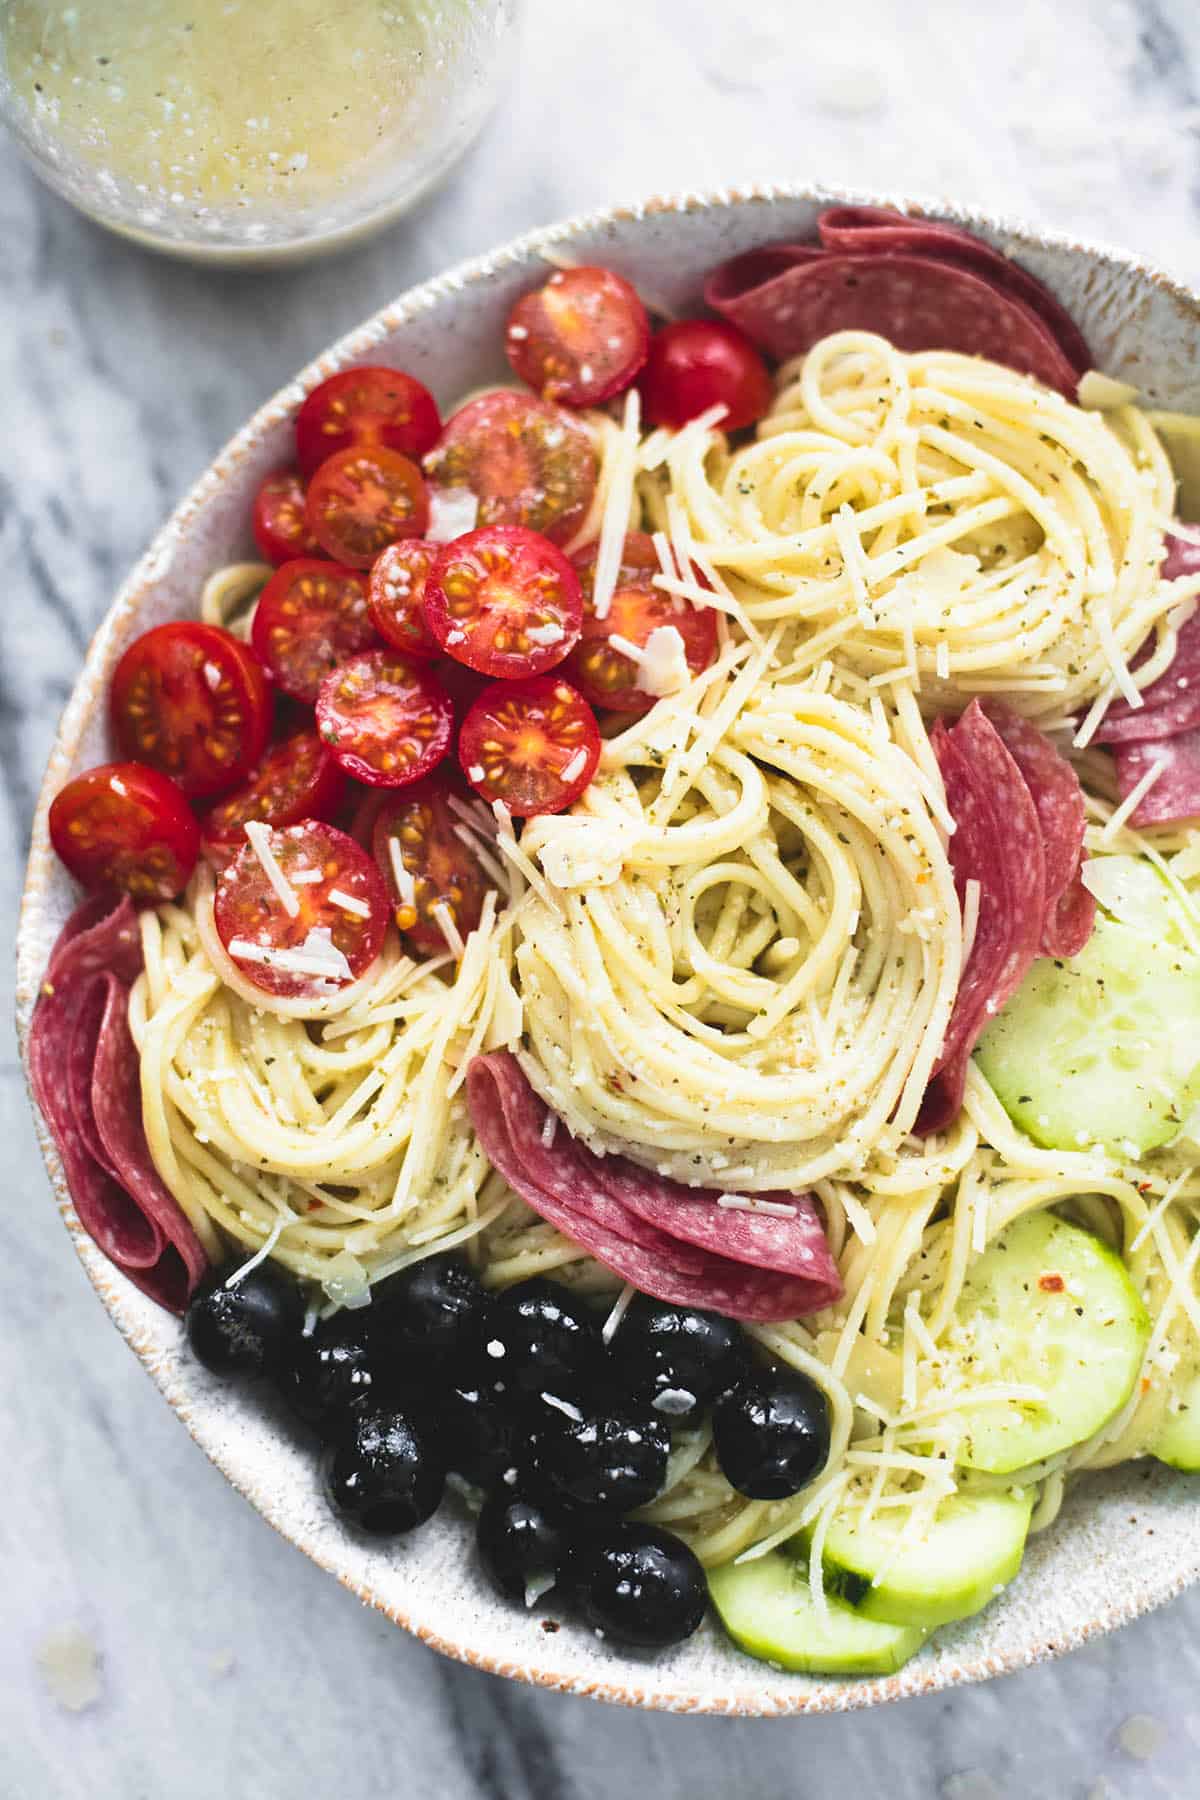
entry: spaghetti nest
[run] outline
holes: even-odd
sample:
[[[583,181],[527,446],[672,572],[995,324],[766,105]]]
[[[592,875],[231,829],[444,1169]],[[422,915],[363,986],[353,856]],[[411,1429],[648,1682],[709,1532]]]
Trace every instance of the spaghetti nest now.
[[[801,674],[830,657],[880,690],[899,680],[919,689],[926,709],[956,707],[973,694],[997,693],[1040,723],[1062,723],[1103,696],[1135,691],[1127,662],[1171,606],[1158,572],[1175,481],[1164,450],[1146,416],[1130,405],[1109,413],[1089,412],[995,364],[940,351],[906,355],[867,333],[840,333],[781,371],[778,396],[755,441],[730,452],[713,429],[691,428],[653,447],[644,481],[647,501],[664,529],[683,528],[752,627],[782,622],[788,673]]]
[[[157,1167],[208,1247],[226,1236],[322,1285],[328,1307],[365,1301],[371,1282],[434,1250],[463,1245],[493,1287],[543,1272],[616,1297],[618,1278],[530,1211],[488,1167],[467,1118],[461,1080],[476,1052],[507,1044],[555,1115],[588,1144],[714,1191],[816,1190],[846,1291],[836,1308],[803,1322],[748,1328],[765,1349],[818,1381],[831,1405],[832,1455],[815,1485],[788,1502],[749,1501],[733,1492],[714,1462],[707,1429],[678,1434],[667,1488],[646,1514],[679,1529],[711,1564],[810,1529],[817,1588],[823,1527],[846,1505],[898,1510],[913,1531],[966,1478],[955,1462],[964,1429],[954,1313],[973,1262],[1022,1213],[1053,1206],[1099,1233],[1125,1261],[1153,1319],[1142,1375],[1126,1408],[1095,1437],[1021,1477],[1041,1484],[1037,1525],[1053,1517],[1067,1472],[1144,1452],[1185,1374],[1200,1363],[1200,1312],[1194,1288],[1200,1172],[1172,1151],[1123,1167],[1101,1151],[1042,1151],[1016,1130],[977,1067],[969,1070],[963,1112],[941,1137],[911,1136],[972,943],[971,907],[960,908],[948,851],[952,826],[926,724],[978,694],[1001,695],[1075,756],[1086,794],[1090,852],[1130,851],[1156,862],[1200,951],[1196,833],[1177,826],[1141,835],[1123,823],[1108,759],[1082,747],[1108,704],[1160,674],[1200,585],[1159,576],[1174,479],[1154,429],[1135,407],[1091,413],[996,365],[946,353],[902,354],[877,337],[845,332],[782,370],[775,405],[751,441],[731,446],[712,418],[642,436],[632,396],[623,421],[591,419],[603,474],[585,536],[636,527],[655,533],[663,588],[722,613],[716,662],[605,743],[600,776],[568,816],[470,824],[498,887],[462,957],[415,964],[392,947],[366,977],[324,1007],[290,1009],[249,987],[220,950],[203,877],[183,905],[143,916],[145,968],[131,1000],[149,1142]],[[225,618],[252,596],[262,572],[250,567],[216,579],[206,604]],[[984,1397],[1021,1403],[999,1382]]]
[[[838,698],[820,682],[763,686],[766,647],[758,653],[730,652],[697,706],[665,704],[606,750],[607,772],[572,818],[533,821],[521,843],[547,876],[522,908],[516,956],[531,1080],[573,1134],[687,1182],[734,1190],[800,1189],[825,1176],[848,1174],[901,1142],[913,1123],[945,1032],[963,958],[960,916],[944,842],[945,815],[932,774],[906,751],[899,716],[879,717]],[[928,751],[918,715],[907,721]]]
[[[144,1123],[155,1165],[210,1251],[220,1249],[213,1227],[254,1250],[264,1247],[299,1275],[320,1284],[333,1304],[363,1304],[369,1285],[431,1251],[464,1243],[483,1230],[511,1198],[481,1155],[459,1088],[467,1064],[504,1022],[506,922],[497,924],[494,897],[452,980],[445,976],[450,956],[418,964],[391,947],[368,977],[331,1003],[319,1022],[313,1006],[268,1009],[227,960],[212,922],[212,881],[201,875],[192,886],[189,908],[171,906],[142,916],[144,968],[131,997],[130,1022],[140,1055]]]

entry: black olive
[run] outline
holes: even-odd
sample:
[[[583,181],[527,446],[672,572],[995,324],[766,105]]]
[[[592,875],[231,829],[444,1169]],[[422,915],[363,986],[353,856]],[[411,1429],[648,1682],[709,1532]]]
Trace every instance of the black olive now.
[[[594,1630],[617,1643],[658,1650],[682,1642],[696,1631],[705,1615],[708,1587],[702,1566],[690,1548],[672,1533],[643,1523],[625,1522],[586,1537],[572,1554],[570,1573],[578,1603],[586,1621]]]
[[[673,1306],[640,1294],[635,1298],[620,1321],[610,1348],[626,1388],[647,1401],[674,1425],[695,1423],[717,1396],[744,1378],[751,1366],[745,1339],[736,1322],[716,1312]]]
[[[502,1382],[510,1393],[518,1390],[531,1394],[551,1393],[568,1399],[600,1370],[606,1357],[596,1316],[584,1303],[560,1285],[536,1276],[507,1290],[495,1301],[483,1338],[483,1361],[490,1382]]]
[[[476,1540],[484,1570],[502,1596],[530,1607],[559,1582],[569,1553],[570,1531],[562,1512],[542,1495],[510,1487],[502,1482],[487,1500],[478,1518]]]
[[[414,1355],[444,1362],[465,1354],[477,1343],[491,1303],[470,1267],[459,1254],[445,1253],[429,1256],[385,1280],[373,1289],[367,1324],[368,1336],[399,1358]]]
[[[827,1461],[830,1447],[830,1418],[826,1396],[815,1383],[799,1372],[762,1369],[718,1401],[713,1411],[713,1435],[718,1464],[733,1487],[750,1498],[767,1500],[785,1498],[800,1491]]]
[[[487,1488],[517,1462],[520,1434],[501,1393],[468,1375],[458,1374],[437,1397],[436,1406],[439,1434],[448,1468],[478,1486]]]
[[[192,1351],[203,1366],[220,1375],[260,1375],[277,1367],[291,1340],[301,1332],[305,1307],[296,1281],[277,1266],[267,1261],[238,1278],[238,1270],[246,1260],[240,1257],[209,1271],[194,1291],[185,1316],[186,1331]]]
[[[411,1530],[434,1514],[444,1493],[445,1465],[426,1427],[410,1412],[372,1406],[351,1414],[323,1454],[322,1469],[328,1499],[339,1514],[361,1530],[378,1535],[394,1535]]]
[[[365,1339],[359,1315],[355,1313],[318,1324],[311,1334],[297,1336],[288,1347],[276,1374],[276,1384],[288,1408],[302,1421],[320,1431],[335,1425],[349,1412],[381,1396],[377,1357]]]
[[[540,1407],[533,1440],[534,1468],[549,1490],[571,1507],[620,1514],[629,1512],[655,1498],[665,1483],[671,1436],[666,1421],[643,1404],[623,1398],[603,1397],[597,1400],[582,1398],[578,1403],[547,1394]]]

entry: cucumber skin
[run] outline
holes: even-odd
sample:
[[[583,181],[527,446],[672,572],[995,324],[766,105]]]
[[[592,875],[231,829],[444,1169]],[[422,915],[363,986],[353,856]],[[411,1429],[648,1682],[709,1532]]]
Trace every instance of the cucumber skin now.
[[[1127,1345],[1128,1358],[1121,1385],[1104,1394],[1104,1409],[1086,1412],[1079,1428],[1053,1431],[1055,1391],[1061,1394],[1066,1383],[1051,1388],[1051,1417],[1012,1423],[1018,1410],[1012,1405],[985,1408],[960,1457],[962,1466],[998,1474],[1013,1473],[1083,1441],[1102,1428],[1126,1404],[1138,1378],[1150,1329],[1149,1315],[1123,1261],[1098,1237],[1044,1210],[1017,1217],[968,1272],[959,1308],[990,1262],[1001,1276],[1018,1277],[1022,1260],[1028,1260],[1030,1278],[1044,1270],[1047,1261],[1064,1263],[1066,1275],[1078,1272],[1084,1284],[1083,1303],[1088,1303],[1087,1280],[1097,1286],[1102,1274],[1110,1280],[1115,1315],[1125,1336],[1104,1345],[1108,1352]],[[1024,1371],[1019,1367],[1006,1369],[1001,1378],[1041,1385],[1037,1368]],[[1098,1326],[1086,1320],[1078,1329],[1082,1350]],[[1054,1296],[1041,1304],[1071,1304],[1071,1296]],[[1074,1307],[1065,1322],[1067,1342],[1074,1325]],[[1084,1404],[1097,1388],[1085,1380]],[[963,1415],[970,1415],[969,1387],[964,1394]],[[1080,1260],[1092,1260],[1092,1269],[1078,1270]]]
[[[902,1667],[924,1643],[928,1634],[919,1627],[893,1626],[868,1620],[830,1595],[828,1624],[819,1617],[803,1572],[795,1562],[777,1551],[745,1565],[728,1564],[708,1572],[711,1601],[728,1635],[746,1654],[789,1671],[817,1675],[890,1675]],[[787,1631],[798,1633],[785,1643]],[[771,1617],[774,1608],[782,1617]]]
[[[1169,1414],[1150,1450],[1155,1458],[1168,1466],[1185,1473],[1200,1473],[1200,1371],[1195,1371],[1183,1391],[1182,1397],[1187,1409],[1177,1414]]]
[[[1011,1539],[991,1561],[966,1571],[958,1584],[936,1600],[927,1588],[916,1585],[913,1575],[903,1580],[904,1559],[893,1565],[877,1587],[852,1527],[835,1521],[826,1538],[824,1554],[824,1580],[829,1591],[836,1594],[864,1618],[883,1623],[930,1630],[981,1611],[1016,1574],[1021,1565],[1034,1496],[1032,1490],[1021,1489],[1000,1494],[955,1496],[947,1505],[965,1504],[997,1511],[1011,1509]]]

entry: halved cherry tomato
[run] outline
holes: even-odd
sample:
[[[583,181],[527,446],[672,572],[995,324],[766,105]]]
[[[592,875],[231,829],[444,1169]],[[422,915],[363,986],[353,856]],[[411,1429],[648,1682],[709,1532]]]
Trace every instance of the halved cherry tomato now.
[[[667,325],[654,334],[639,384],[648,421],[676,429],[719,403],[728,409],[720,427],[728,432],[754,423],[768,411],[773,398],[773,384],[764,360],[749,339],[733,325],[720,320],[684,320]]]
[[[363,974],[378,954],[388,925],[388,896],[375,862],[350,837],[325,823],[309,820],[280,829],[270,829],[267,849],[293,896],[289,910],[271,880],[257,848],[248,841],[219,878],[214,901],[214,923],[227,953],[245,978],[268,993],[294,998],[321,998]]]
[[[281,690],[291,698],[312,705],[324,677],[343,660],[377,642],[368,604],[366,579],[360,571],[327,561],[300,559],[284,564],[268,582],[259,599],[251,630],[251,645]]]
[[[512,815],[523,817],[563,811],[591,783],[600,757],[601,741],[595,717],[577,690],[556,674],[519,682],[495,684],[483,692],[463,721],[459,742],[459,760],[470,785],[490,803],[501,800]]]
[[[323,742],[346,772],[369,786],[404,787],[424,776],[445,756],[451,744],[454,718],[452,700],[427,667],[390,649],[360,654],[331,672],[322,684],[316,703],[317,727]]]
[[[452,790],[440,772],[384,801],[374,824],[373,850],[393,904],[396,924],[418,950],[434,954],[446,949],[447,937],[437,919],[440,910],[464,939],[478,925],[484,898],[490,884],[468,844],[457,833],[463,829],[451,805]],[[404,892],[397,878],[397,857],[404,871]]]
[[[156,627],[136,639],[123,655],[111,680],[110,703],[114,734],[122,755],[148,764],[174,779],[190,798],[202,798],[225,791],[240,782],[262,755],[271,732],[272,702],[265,674],[253,651],[220,627],[182,620]]]
[[[651,538],[642,532],[630,532],[625,539],[617,582],[605,619],[596,618],[593,597],[597,545],[586,546],[574,559],[583,586],[584,614],[582,633],[569,661],[569,674],[591,706],[626,713],[645,713],[654,703],[655,695],[638,686],[639,668],[630,658],[611,646],[613,636],[642,649],[655,628],[673,627],[680,632],[689,669],[697,675],[713,661],[717,644],[717,610],[698,607],[653,585],[661,566]]]
[[[588,432],[571,413],[546,401],[510,390],[498,390],[468,402],[448,420],[438,446],[425,458],[425,468],[440,487],[469,489],[479,500],[478,524],[483,525],[515,525],[541,532],[557,544],[569,540],[590,508],[598,477],[597,457]]]
[[[337,812],[345,786],[345,776],[314,731],[301,731],[272,746],[242,786],[216,803],[202,818],[204,848],[221,859],[245,843],[244,823],[255,820],[280,828],[306,818],[329,819]]]
[[[305,518],[309,528],[328,555],[351,567],[368,569],[383,549],[400,539],[423,536],[429,518],[428,495],[418,466],[400,452],[368,445],[339,452],[325,461],[313,476],[307,492]]]
[[[266,477],[257,494],[253,508],[252,525],[255,541],[264,558],[277,566],[295,558],[323,556],[321,546],[308,528],[305,518],[305,488],[299,472],[283,468]]]
[[[339,372],[317,386],[304,400],[296,419],[297,452],[302,469],[310,476],[329,456],[357,445],[378,445],[419,458],[436,443],[441,427],[437,406],[430,392],[419,382],[402,371],[380,366],[370,366]]]
[[[574,568],[557,547],[540,534],[515,526],[490,526],[471,532],[442,547],[429,575],[425,593],[425,620],[434,638],[450,657],[495,678],[515,679],[539,674],[561,663],[580,635],[583,607],[580,580]]]
[[[388,546],[371,566],[368,592],[371,617],[379,634],[390,644],[408,654],[422,658],[433,658],[439,656],[439,647],[427,628],[423,608],[427,577],[440,548],[436,545],[414,538]]]
[[[504,347],[517,376],[546,398],[579,407],[595,405],[628,387],[646,359],[651,333],[646,312],[634,288],[620,276],[602,267],[581,266],[555,272],[541,288],[520,298],[509,316]]]
[[[181,788],[166,776],[138,762],[118,762],[92,768],[69,782],[56,796],[49,811],[49,833],[54,850],[70,872],[84,887],[99,891],[115,889],[128,893],[138,904],[154,904],[171,899],[187,885],[198,857],[200,833]]]

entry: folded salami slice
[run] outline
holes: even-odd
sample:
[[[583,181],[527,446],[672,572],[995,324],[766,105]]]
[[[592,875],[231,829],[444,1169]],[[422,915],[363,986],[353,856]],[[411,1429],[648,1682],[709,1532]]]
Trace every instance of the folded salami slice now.
[[[600,1158],[570,1137],[561,1124],[548,1145],[544,1135],[549,1113],[511,1053],[497,1052],[474,1059],[467,1076],[467,1099],[484,1153],[519,1195],[546,1220],[640,1290],[672,1304],[698,1306],[747,1320],[774,1321],[801,1316],[831,1302],[841,1293],[841,1282],[823,1237],[801,1273],[753,1265],[733,1254],[721,1254],[677,1235],[668,1226],[667,1195],[677,1187],[647,1176],[623,1158]],[[642,1212],[626,1203],[643,1181],[648,1198]],[[677,1188],[689,1205],[707,1204],[720,1221],[714,1201],[704,1202],[688,1189]],[[730,1235],[743,1251],[750,1246],[747,1234],[735,1228]],[[799,1255],[794,1244],[781,1254],[793,1263]],[[816,1220],[814,1209],[804,1228],[807,1239]],[[770,1219],[772,1224],[790,1226],[791,1220]],[[771,1215],[756,1215],[765,1224]],[[598,1177],[607,1168],[607,1182]]]
[[[978,881],[980,893],[977,927],[935,1071],[925,1096],[915,1129],[923,1133],[944,1129],[960,1111],[970,1053],[989,1021],[1016,990],[1039,950],[1045,918],[1046,858],[1039,815],[1023,773],[978,701],[973,702],[951,729],[939,720],[930,734],[955,826],[949,849],[961,903],[969,880]]]
[[[870,207],[839,207],[825,210],[818,225],[822,245],[829,250],[870,250],[877,254],[896,250],[926,255],[973,270],[1020,299],[1041,317],[1079,375],[1092,366],[1091,351],[1072,317],[1044,285],[1010,258],[963,229],[940,222],[911,218],[887,209]]]
[[[1050,294],[1033,278],[967,234],[871,209],[843,208],[829,210],[819,222],[822,244],[772,245],[736,258],[714,270],[705,285],[705,302],[772,355],[781,359],[807,350],[822,337],[842,329],[874,332],[906,351],[944,349],[984,357],[1030,375],[1074,399],[1079,377],[1092,361],[1080,334]]]
[[[1044,733],[1001,703],[985,703],[984,710],[1017,765],[1033,799],[1042,835],[1045,864],[1044,912],[1039,953],[1060,958],[1077,955],[1089,939],[1095,919],[1096,900],[1083,885],[1081,875],[1086,818],[1083,792],[1076,772]]]
[[[1200,726],[1200,611],[1195,612],[1178,631],[1174,656],[1166,672],[1142,691],[1142,704],[1135,708],[1122,699],[1111,704],[1094,736],[1095,743],[1121,745],[1169,738]],[[1167,536],[1161,575],[1168,580],[1200,575],[1200,546],[1171,534]],[[1149,642],[1135,657],[1130,667],[1137,668],[1151,651]]]
[[[126,898],[117,906],[106,900],[88,900],[71,916],[56,943],[30,1029],[29,1060],[31,1087],[61,1156],[72,1201],[81,1224],[108,1257],[151,1297],[172,1311],[183,1312],[188,1295],[207,1266],[207,1255],[184,1215],[155,1172],[142,1127],[138,1057],[127,1022],[128,990],[142,963],[136,912]]]
[[[1136,828],[1159,823],[1168,823],[1200,817],[1200,728],[1179,732],[1165,739],[1118,745],[1114,751],[1119,794],[1124,801],[1150,771],[1157,771],[1154,781],[1131,814],[1129,822]]]
[[[621,1157],[595,1158],[596,1177],[608,1192],[635,1215],[669,1234],[721,1257],[810,1280],[819,1288],[828,1287],[827,1297],[814,1303],[813,1310],[833,1302],[841,1294],[841,1283],[831,1259],[818,1210],[809,1195],[775,1191],[754,1196],[757,1201],[792,1207],[790,1215],[717,1207],[713,1193],[697,1190],[656,1175]]]

